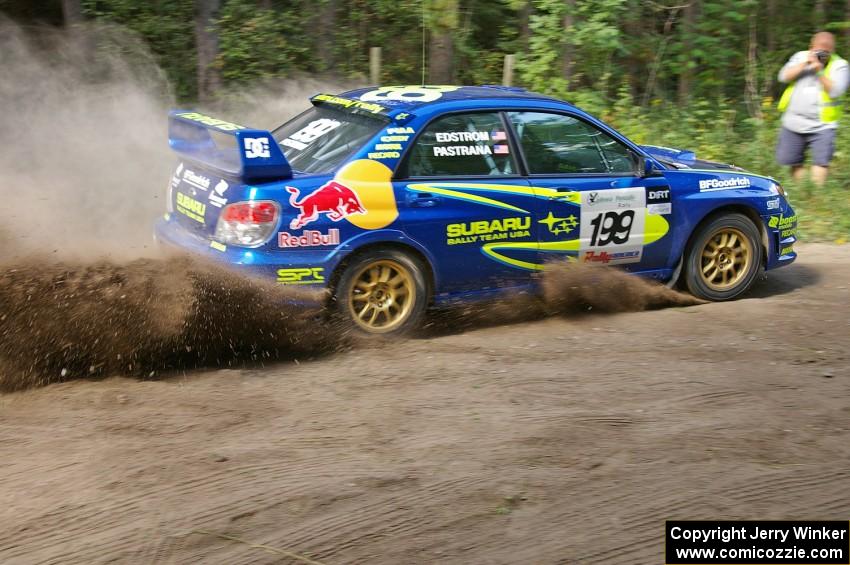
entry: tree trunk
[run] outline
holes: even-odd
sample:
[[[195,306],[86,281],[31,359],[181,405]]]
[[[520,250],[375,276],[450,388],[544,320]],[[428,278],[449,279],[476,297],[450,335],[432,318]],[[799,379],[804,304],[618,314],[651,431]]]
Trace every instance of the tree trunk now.
[[[196,33],[198,98],[201,103],[210,101],[220,86],[220,75],[214,64],[219,52],[218,37],[215,27],[215,21],[220,5],[220,0],[196,0]]]
[[[81,2],[80,0],[62,0],[62,7],[64,23],[66,27],[83,22]]]
[[[428,14],[430,35],[428,61],[428,80],[433,84],[451,84],[454,80],[454,33],[458,26],[459,20],[458,0],[430,0]]]
[[[767,21],[770,25],[766,25],[766,42],[765,46],[768,53],[772,54],[776,48],[776,34],[774,28],[777,26],[773,25],[777,21],[776,4],[776,0],[767,0]],[[850,0],[848,0],[848,6],[850,9]]]
[[[575,0],[565,0],[565,12],[563,18],[563,28],[564,38],[562,46],[561,58],[562,74],[569,88],[573,79],[573,63],[574,51],[572,42],[570,38],[569,28],[573,26],[574,22]]]
[[[333,48],[336,29],[337,4],[336,0],[325,0],[322,4],[321,8],[317,11],[319,33],[318,34],[319,42],[317,47],[318,55],[322,71],[327,71],[333,69],[335,62],[335,57]]]
[[[845,50],[846,48],[845,54],[850,52],[850,26],[844,30],[845,46]],[[846,4],[845,13],[845,22],[850,22],[850,0],[847,0]]]
[[[819,31],[821,30],[826,21],[826,17],[825,0],[817,0],[814,7],[813,14],[814,22],[814,28]]]
[[[454,50],[453,37],[451,31],[432,31],[429,44],[429,52],[428,79],[431,84],[449,84],[453,82],[453,66]]]
[[[530,18],[533,13],[533,5],[531,1],[525,1],[519,11],[519,39],[522,50],[527,50],[529,44],[530,32]]]
[[[696,18],[697,4],[698,0],[690,0],[692,1],[683,7],[683,24],[682,31],[684,38],[683,44],[685,57],[689,59],[693,50],[694,23]],[[678,99],[680,105],[686,105],[690,97],[693,80],[693,70],[688,62],[682,62],[678,83]]]

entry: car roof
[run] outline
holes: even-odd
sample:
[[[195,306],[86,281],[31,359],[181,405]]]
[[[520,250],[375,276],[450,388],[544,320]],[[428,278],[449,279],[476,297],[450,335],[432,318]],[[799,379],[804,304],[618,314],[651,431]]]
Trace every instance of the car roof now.
[[[409,95],[406,99],[397,99],[390,97],[381,97],[379,104],[393,110],[412,111],[418,108],[451,102],[468,102],[535,100],[565,104],[569,103],[544,95],[528,91],[522,88],[497,85],[483,85],[479,86],[452,86],[450,90],[443,91],[440,97],[436,99],[423,101]],[[352,90],[339,95],[346,98],[359,99],[362,95],[381,89],[436,89],[440,87],[426,85],[413,85],[409,86],[388,86],[382,87],[376,86]]]

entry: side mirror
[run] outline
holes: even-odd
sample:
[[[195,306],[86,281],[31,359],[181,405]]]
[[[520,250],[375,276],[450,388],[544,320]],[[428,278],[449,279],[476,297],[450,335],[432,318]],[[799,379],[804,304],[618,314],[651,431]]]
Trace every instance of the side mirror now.
[[[638,162],[637,166],[638,174],[641,178],[645,178],[653,175],[655,172],[653,161],[649,159],[642,155],[638,155]]]

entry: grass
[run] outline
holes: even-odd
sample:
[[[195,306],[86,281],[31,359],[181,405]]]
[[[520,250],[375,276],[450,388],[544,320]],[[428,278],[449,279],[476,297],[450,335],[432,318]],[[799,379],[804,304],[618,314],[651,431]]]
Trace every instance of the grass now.
[[[846,243],[850,240],[850,111],[846,112],[845,124],[839,126],[836,143],[836,153],[830,167],[830,178],[824,186],[818,187],[807,181],[796,183],[791,179],[788,168],[779,166],[775,161],[774,155],[777,135],[780,128],[780,116],[772,100],[764,99],[760,118],[749,117],[746,110],[723,101],[714,102],[701,100],[683,108],[655,101],[646,108],[635,105],[628,96],[623,96],[620,100],[613,102],[599,102],[595,105],[585,103],[586,108],[638,143],[682,148],[695,151],[699,158],[735,164],[751,172],[774,177],[783,185],[800,219],[798,234],[801,240]]]

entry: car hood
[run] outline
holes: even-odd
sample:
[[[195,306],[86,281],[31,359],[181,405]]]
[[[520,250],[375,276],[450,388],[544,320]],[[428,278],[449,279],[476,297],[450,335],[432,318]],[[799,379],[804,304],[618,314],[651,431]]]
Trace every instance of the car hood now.
[[[649,155],[664,164],[679,169],[691,168],[694,169],[706,169],[729,170],[744,172],[744,169],[734,165],[713,161],[698,159],[694,151],[682,149],[648,145],[644,145],[640,147],[645,150]]]

